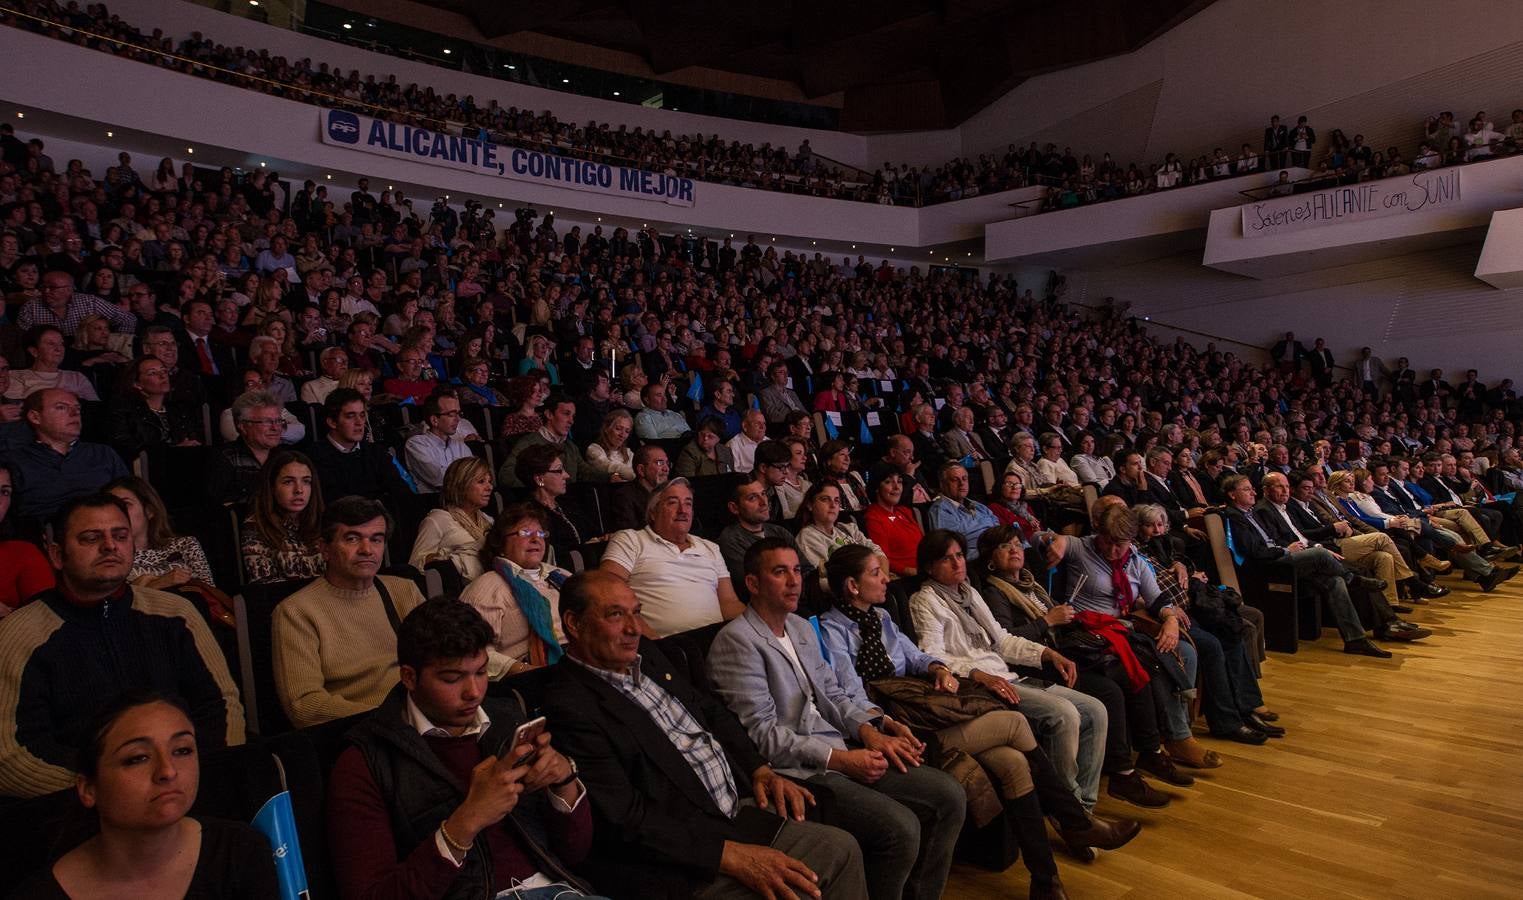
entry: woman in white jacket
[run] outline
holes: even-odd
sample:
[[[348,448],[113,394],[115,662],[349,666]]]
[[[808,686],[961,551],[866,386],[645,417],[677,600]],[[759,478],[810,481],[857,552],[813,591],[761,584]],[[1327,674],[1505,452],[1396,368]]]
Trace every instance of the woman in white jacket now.
[[[998,624],[977,590],[968,582],[965,539],[959,534],[942,528],[927,533],[917,551],[917,571],[930,576],[910,600],[909,611],[922,650],[945,662],[954,674],[970,678],[1011,703],[1018,702],[1050,759],[1087,809],[1094,809],[1105,751],[1108,719],[1104,703],[1071,688],[1079,673],[1072,662],[1050,648],[1011,634]],[[1056,668],[1065,683],[1041,687],[1042,682],[1026,681],[1008,668],[1012,665],[1040,667],[1045,662]]]

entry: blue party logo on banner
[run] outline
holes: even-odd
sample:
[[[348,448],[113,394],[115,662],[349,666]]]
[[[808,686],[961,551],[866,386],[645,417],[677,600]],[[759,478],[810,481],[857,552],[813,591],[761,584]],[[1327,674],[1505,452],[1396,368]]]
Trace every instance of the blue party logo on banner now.
[[[360,139],[360,122],[356,115],[345,111],[337,110],[328,110],[327,127],[328,136],[333,140],[340,143],[357,144]]]

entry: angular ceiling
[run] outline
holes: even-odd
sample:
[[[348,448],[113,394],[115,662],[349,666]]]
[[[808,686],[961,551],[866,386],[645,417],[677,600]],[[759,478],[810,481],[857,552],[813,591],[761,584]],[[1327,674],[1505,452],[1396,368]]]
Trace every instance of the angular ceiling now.
[[[842,128],[866,133],[954,127],[1030,76],[1135,50],[1210,4],[1212,0],[884,0],[825,3],[790,0],[712,2],[708,0],[560,0],[550,3],[504,2],[500,0],[425,0],[426,4],[466,15],[488,40],[530,32],[638,55],[647,61],[657,77],[693,66],[792,82],[809,98],[843,92]]]

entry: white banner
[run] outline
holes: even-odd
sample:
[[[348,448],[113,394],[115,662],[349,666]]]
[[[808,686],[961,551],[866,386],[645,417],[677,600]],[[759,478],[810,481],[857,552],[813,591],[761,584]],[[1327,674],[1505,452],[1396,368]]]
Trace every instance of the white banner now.
[[[1455,205],[1461,200],[1461,171],[1458,167],[1414,172],[1409,175],[1322,190],[1307,194],[1273,198],[1241,206],[1242,229],[1245,239],[1290,233],[1312,228],[1415,213]]]
[[[461,137],[338,110],[320,110],[320,135],[323,143],[395,158],[515,180],[689,207],[694,206],[694,181],[688,178],[600,163],[555,154],[496,144],[484,139]]]

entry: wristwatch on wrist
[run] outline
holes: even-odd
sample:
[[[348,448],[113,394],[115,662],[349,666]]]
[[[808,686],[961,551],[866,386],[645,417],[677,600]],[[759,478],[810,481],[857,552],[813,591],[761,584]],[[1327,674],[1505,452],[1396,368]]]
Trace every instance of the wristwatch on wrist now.
[[[575,760],[567,756],[567,761],[570,767],[571,774],[566,778],[549,786],[552,789],[559,789],[569,785],[576,781],[579,776],[579,771]]]

